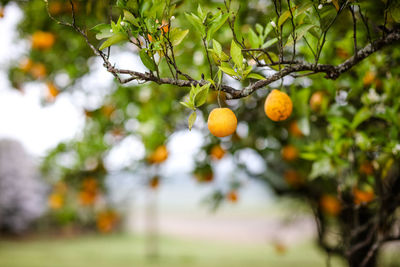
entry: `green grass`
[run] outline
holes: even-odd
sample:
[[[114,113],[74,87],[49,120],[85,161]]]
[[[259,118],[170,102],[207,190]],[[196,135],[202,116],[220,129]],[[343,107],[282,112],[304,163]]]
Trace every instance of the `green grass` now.
[[[161,254],[158,259],[149,260],[145,255],[145,241],[143,237],[132,237],[120,235],[113,236],[89,236],[70,239],[42,239],[19,241],[0,241],[0,267],[154,267],[158,266],[169,267],[178,267],[182,266],[189,267],[241,267],[245,266],[258,267],[290,267],[297,266],[317,267],[325,266],[326,259],[323,253],[310,243],[289,247],[285,255],[278,255],[271,245],[250,245],[205,241],[190,241],[176,238],[164,237],[160,239],[160,248]],[[332,266],[345,266],[337,259],[333,259]]]

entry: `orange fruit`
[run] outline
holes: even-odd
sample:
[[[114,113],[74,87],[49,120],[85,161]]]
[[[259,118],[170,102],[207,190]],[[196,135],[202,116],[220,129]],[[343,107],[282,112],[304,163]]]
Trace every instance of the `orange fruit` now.
[[[159,178],[160,177],[156,176],[152,178],[149,183],[150,188],[154,190],[158,188],[159,186],[160,180],[159,182]]]
[[[46,50],[50,48],[54,45],[55,41],[55,37],[54,34],[49,32],[37,31],[32,36],[32,49],[42,50]]]
[[[211,170],[201,170],[203,171],[198,171],[194,173],[194,176],[196,180],[200,183],[207,183],[212,182],[214,178],[213,173]]]
[[[267,97],[264,105],[264,109],[265,113],[271,120],[276,121],[280,121],[285,120],[290,116],[292,112],[293,106],[292,102],[289,96],[285,93],[275,89],[271,91]]]
[[[290,185],[294,187],[298,187],[304,183],[304,181],[300,175],[294,170],[288,170],[284,172],[284,178],[286,182]]]
[[[160,145],[162,146],[157,147],[155,151],[148,157],[148,161],[151,163],[156,163],[156,164],[164,162],[168,157],[168,151],[166,146],[164,145]]]
[[[227,195],[226,197],[229,202],[236,203],[238,200],[238,195],[236,191],[230,191]]]
[[[55,83],[49,82],[47,82],[47,100],[50,101],[54,101],[58,94],[59,94],[59,90],[58,89],[54,84]]]
[[[324,95],[325,95],[323,91],[318,91],[313,93],[310,99],[310,108],[315,112],[321,111],[320,110],[323,104],[324,99]]]
[[[118,215],[113,211],[104,211],[100,213],[97,216],[96,224],[99,231],[103,233],[108,233],[112,231],[116,225],[116,224],[118,221]]]
[[[237,125],[237,119],[233,111],[228,108],[214,108],[209,115],[208,120],[208,128],[211,133],[212,134],[217,137],[223,137],[228,136],[234,133],[236,129]]]
[[[372,175],[374,173],[374,169],[372,164],[370,163],[372,162],[366,161],[361,164],[359,169],[360,173],[367,175]]]
[[[34,63],[33,62],[30,58],[24,60],[20,63],[19,67],[22,71],[26,73],[30,71]]]
[[[59,14],[63,12],[64,11],[63,4],[61,2],[55,1],[51,1],[53,2],[49,2],[48,7],[48,9],[51,15],[55,15],[54,16]]]
[[[339,58],[343,59],[347,59],[349,57],[349,53],[345,50],[342,48],[337,48],[336,50],[336,54]]]
[[[112,113],[115,111],[115,107],[113,105],[109,104],[105,105],[101,108],[101,110],[102,113],[105,117],[110,118]]]
[[[340,202],[337,197],[336,197],[332,195],[325,195],[321,197],[320,202],[320,206],[323,212],[327,214],[332,216],[336,216],[340,213],[341,209],[341,205]]]
[[[373,189],[371,188],[368,190],[361,190],[356,187],[354,187],[353,190],[354,199],[354,203],[358,205],[362,204],[366,204],[374,200],[375,198],[375,194]]]
[[[97,192],[82,191],[80,192],[79,193],[79,201],[81,205],[85,206],[89,206],[94,204],[97,198]]]
[[[0,7],[0,18],[3,18],[4,16],[4,8],[2,7]]]
[[[282,157],[285,161],[293,161],[297,159],[299,154],[298,150],[295,146],[291,145],[287,145],[283,147],[281,151]]]
[[[210,154],[213,159],[218,160],[219,160],[224,157],[225,153],[225,150],[219,145],[214,145],[211,150]]]
[[[366,72],[363,78],[363,84],[364,86],[368,86],[372,84],[375,80],[376,76],[376,73],[372,71],[367,71],[369,72]]]
[[[82,187],[84,191],[93,192],[97,191],[98,187],[98,182],[96,178],[92,177],[88,177],[84,179],[82,183]]]
[[[59,209],[63,206],[64,202],[64,199],[62,195],[58,193],[54,193],[50,195],[48,199],[48,204],[51,209]]]
[[[276,253],[282,255],[286,253],[287,251],[287,247],[283,244],[279,242],[278,242],[274,244],[274,246]]]
[[[292,135],[296,137],[302,137],[303,135],[303,134],[298,125],[297,121],[292,121],[289,126],[289,133]]]
[[[47,73],[47,70],[44,64],[40,63],[34,63],[30,69],[30,72],[33,77],[37,79],[41,79],[45,77]]]

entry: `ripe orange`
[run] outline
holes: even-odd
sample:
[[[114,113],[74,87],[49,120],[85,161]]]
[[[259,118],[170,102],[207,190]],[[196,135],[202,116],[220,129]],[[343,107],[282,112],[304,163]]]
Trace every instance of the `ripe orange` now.
[[[223,137],[228,136],[234,133],[236,129],[237,125],[237,119],[234,113],[228,108],[214,108],[209,115],[208,120],[208,128],[211,133],[212,134],[217,137]]]
[[[107,233],[112,231],[116,225],[116,224],[118,221],[118,215],[113,211],[103,211],[97,215],[97,220],[96,224],[99,231],[103,233]]]
[[[364,86],[368,86],[372,84],[375,80],[376,77],[376,73],[372,71],[367,71],[369,72],[366,72],[364,77],[363,78],[363,84]]]
[[[354,187],[353,190],[354,199],[354,203],[358,205],[361,204],[366,204],[374,200],[375,198],[375,194],[373,189],[371,188],[370,188],[367,190],[361,190],[356,187]]]
[[[168,157],[168,151],[166,146],[164,145],[160,145],[162,146],[157,147],[155,151],[148,157],[148,161],[151,163],[155,163],[156,164],[164,162]]]
[[[34,63],[33,62],[30,58],[24,60],[20,63],[19,67],[24,73],[25,71],[25,73],[30,71]]]
[[[0,7],[0,18],[3,18],[4,16],[4,8],[2,7]]]
[[[225,153],[225,150],[219,145],[214,145],[211,150],[210,154],[213,159],[218,160],[219,160],[224,157]]]
[[[50,13],[50,14],[54,16],[59,14],[63,12],[63,4],[60,2],[57,1],[53,2],[49,2],[48,8]]]
[[[289,126],[289,133],[292,135],[296,137],[302,137],[303,135],[303,134],[298,125],[297,121],[292,121]]]
[[[361,164],[359,169],[360,173],[368,175],[372,175],[374,171],[373,165],[368,161],[366,161]]]
[[[323,104],[324,99],[324,95],[325,95],[323,91],[318,91],[313,93],[310,99],[310,108],[315,112],[321,111],[320,110]]]
[[[81,205],[85,206],[89,206],[94,204],[97,198],[97,192],[84,191],[80,191],[79,194],[79,201]]]
[[[32,49],[42,50],[46,50],[50,48],[54,45],[55,41],[55,37],[54,34],[49,32],[37,31],[32,36]]]
[[[47,70],[44,64],[40,63],[34,63],[30,69],[30,72],[33,77],[37,79],[41,79],[45,77],[47,73]]]
[[[290,116],[292,112],[293,106],[292,102],[289,96],[285,93],[275,89],[270,92],[270,93],[267,97],[264,106],[264,110],[266,114],[271,120],[276,121],[280,121],[285,120]]]
[[[229,202],[236,203],[238,200],[238,195],[236,191],[230,191],[227,195],[226,197]]]
[[[54,193],[50,195],[48,199],[48,204],[51,209],[59,209],[63,206],[64,202],[64,199],[62,195],[57,193]]]
[[[287,145],[283,147],[281,152],[282,156],[282,158],[286,161],[293,161],[297,159],[299,154],[298,150],[295,146],[291,145]]]
[[[304,181],[297,171],[293,170],[287,170],[286,172],[285,170],[284,177],[285,181],[290,185],[294,187],[298,187],[304,183]]]
[[[47,100],[50,101],[54,101],[58,94],[59,94],[59,90],[58,89],[54,84],[55,83],[49,82],[47,82]]]
[[[340,213],[341,209],[341,204],[339,200],[335,196],[331,195],[325,195],[321,197],[320,201],[320,205],[323,212],[327,214],[332,216],[336,216]]]
[[[151,189],[156,190],[159,186],[160,180],[158,176],[155,176],[150,180],[149,185]]]

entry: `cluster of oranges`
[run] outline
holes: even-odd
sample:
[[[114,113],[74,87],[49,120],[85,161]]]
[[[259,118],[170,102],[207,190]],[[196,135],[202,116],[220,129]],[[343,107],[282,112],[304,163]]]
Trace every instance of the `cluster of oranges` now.
[[[237,125],[237,119],[234,113],[230,109],[226,108],[215,108],[210,112],[208,119],[208,128],[211,133],[212,134],[217,137],[223,137],[228,136],[234,133],[236,129]],[[278,90],[274,89],[267,97],[265,101],[264,110],[266,114],[271,120],[276,121],[282,121],[287,119],[291,114],[293,109],[293,105],[291,100],[289,96],[285,93]]]

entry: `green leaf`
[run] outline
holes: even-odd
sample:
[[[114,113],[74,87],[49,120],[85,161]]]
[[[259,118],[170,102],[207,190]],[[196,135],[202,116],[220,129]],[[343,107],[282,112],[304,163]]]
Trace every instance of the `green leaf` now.
[[[249,30],[248,39],[252,48],[259,48],[261,43],[259,37],[253,30],[254,29],[251,29]]]
[[[290,10],[286,10],[279,18],[278,23],[278,27],[281,27],[286,21],[290,16],[291,18],[291,12],[292,10],[292,14],[297,7],[296,6],[291,8],[291,11]]]
[[[212,24],[207,33],[207,41],[209,42],[212,38],[216,31],[223,26],[229,16],[229,14],[225,14],[223,15],[221,14]]]
[[[189,13],[185,13],[186,17],[189,21],[196,29],[197,31],[201,33],[202,36],[205,36],[205,28],[202,22],[199,17],[194,14]]]
[[[194,99],[195,107],[199,107],[205,103],[207,99],[209,89],[210,85],[211,84],[207,84],[207,85],[201,87],[202,89],[195,95]]]
[[[266,78],[261,75],[256,73],[249,73],[251,74],[247,75],[247,78],[262,80]]]
[[[219,66],[219,69],[225,73],[231,76],[238,76],[237,74],[232,68],[228,67]]]
[[[215,52],[218,56],[219,57],[221,57],[222,51],[222,47],[220,43],[214,39],[212,40],[213,48]]]
[[[156,71],[156,66],[154,62],[148,54],[143,48],[139,53],[140,58],[143,63],[148,69],[152,71]]]
[[[316,26],[315,25],[309,24],[304,24],[302,25],[296,29],[295,34],[296,32],[296,41],[300,40],[304,35],[307,32],[312,28]],[[291,35],[290,35],[286,44],[286,46],[290,46],[294,44],[293,36]]]
[[[108,24],[99,24],[89,30],[91,30],[97,32],[96,37],[96,39],[100,40],[103,39],[111,37],[113,34],[113,32],[111,30],[111,26]]]
[[[372,116],[372,112],[365,107],[365,108],[360,109],[356,114],[353,119],[352,124],[351,122],[351,127],[352,129],[356,129],[361,123],[368,119]]]
[[[189,30],[182,30],[178,28],[173,28],[170,33],[170,39],[173,46],[176,46],[180,44],[186,36],[188,34]]]
[[[242,52],[240,46],[236,44],[236,43],[233,39],[231,43],[231,48],[230,53],[233,61],[238,68],[242,68],[243,64],[243,57]]]
[[[190,110],[195,110],[195,107],[189,102],[184,102],[183,101],[179,102],[179,103],[187,108],[192,109]]]
[[[271,39],[262,45],[263,50],[264,49],[269,47],[276,43],[278,40],[277,38],[272,38],[274,39]]]
[[[188,119],[188,124],[189,130],[191,130],[196,120],[197,116],[196,112],[192,112]]]
[[[102,50],[110,46],[124,41],[127,40],[127,36],[123,33],[116,33],[114,34],[104,42],[102,44],[99,49],[100,50]]]
[[[140,26],[138,21],[134,16],[133,14],[126,10],[123,10],[124,16],[124,20],[128,21],[129,22],[135,26],[138,27]]]

